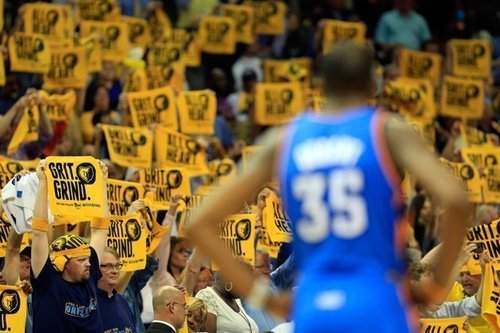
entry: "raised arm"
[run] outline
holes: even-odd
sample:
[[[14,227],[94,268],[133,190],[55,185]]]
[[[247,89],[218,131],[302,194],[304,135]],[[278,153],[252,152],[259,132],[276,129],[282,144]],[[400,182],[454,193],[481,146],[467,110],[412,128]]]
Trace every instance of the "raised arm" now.
[[[3,275],[8,285],[15,285],[19,281],[20,277],[20,252],[23,235],[18,235],[13,228],[11,228],[9,236],[7,243],[5,262],[3,270]]]
[[[37,278],[44,266],[48,258],[49,252],[47,232],[49,228],[48,221],[48,217],[47,182],[45,174],[46,167],[45,160],[41,160],[36,170],[39,181],[32,221],[32,232],[31,269],[34,277]]]
[[[183,271],[181,275],[182,279],[181,284],[186,290],[189,296],[193,296],[194,288],[197,282],[198,274],[200,271],[202,262],[204,257],[203,256],[198,249],[195,248],[192,255]]]
[[[106,245],[107,238],[109,225],[109,218],[110,214],[109,209],[107,194],[107,184],[108,172],[107,168],[103,163],[99,161],[100,166],[100,170],[103,174],[104,177],[103,186],[104,199],[102,204],[103,204],[105,212],[103,218],[94,218],[91,224],[91,234],[90,245],[96,252],[100,261],[104,249]]]

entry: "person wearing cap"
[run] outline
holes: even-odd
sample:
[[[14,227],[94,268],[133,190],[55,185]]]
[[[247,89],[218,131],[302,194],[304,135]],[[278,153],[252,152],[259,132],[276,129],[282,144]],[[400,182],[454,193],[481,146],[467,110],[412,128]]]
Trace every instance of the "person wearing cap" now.
[[[94,219],[91,224],[91,238],[90,243],[85,238],[74,235],[64,235],[55,239],[48,247],[49,239],[47,233],[49,228],[47,218],[47,180],[45,174],[46,167],[45,160],[41,160],[36,170],[39,180],[39,184],[36,199],[32,227],[32,241],[31,280],[33,287],[33,332],[69,333],[103,332],[102,320],[98,310],[97,293],[98,282],[102,275],[99,266],[99,259],[102,255],[107,237],[109,222],[109,212],[107,208],[103,218]],[[100,163],[100,170],[103,174],[104,180],[103,192],[107,194],[106,183],[108,172],[104,164]],[[108,207],[106,195],[102,207]]]

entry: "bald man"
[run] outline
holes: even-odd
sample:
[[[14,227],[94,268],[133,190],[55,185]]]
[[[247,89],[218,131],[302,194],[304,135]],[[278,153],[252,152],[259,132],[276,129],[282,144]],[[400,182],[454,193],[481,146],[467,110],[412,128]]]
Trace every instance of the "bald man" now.
[[[157,290],[153,297],[153,301],[154,319],[150,327],[148,328],[147,333],[174,333],[183,326],[186,315],[186,302],[183,293],[177,288],[169,286],[164,286]]]

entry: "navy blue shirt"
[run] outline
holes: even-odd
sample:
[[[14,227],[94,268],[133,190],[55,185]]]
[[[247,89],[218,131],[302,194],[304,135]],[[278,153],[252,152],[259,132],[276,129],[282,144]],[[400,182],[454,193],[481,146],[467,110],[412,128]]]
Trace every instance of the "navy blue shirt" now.
[[[98,258],[95,250],[91,248],[90,264],[91,264],[89,280],[81,283],[74,283],[65,281],[52,265],[50,259],[48,258],[42,270],[36,279],[31,270],[31,280],[33,288],[33,333],[87,333],[103,332],[100,314],[98,310],[97,297],[97,283],[101,276]]]
[[[133,317],[131,312],[124,297],[113,290],[113,295],[110,299],[107,292],[97,288],[97,293],[100,315],[102,320],[103,332],[106,333],[131,333],[135,332],[135,327]]]

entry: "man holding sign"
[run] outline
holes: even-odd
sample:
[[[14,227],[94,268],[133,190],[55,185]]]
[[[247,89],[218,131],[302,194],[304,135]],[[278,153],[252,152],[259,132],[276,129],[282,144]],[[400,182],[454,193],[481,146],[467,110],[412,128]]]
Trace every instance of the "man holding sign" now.
[[[236,211],[269,181],[273,179],[273,170],[279,170],[284,203],[292,224],[297,265],[301,279],[295,297],[294,316],[296,332],[409,332],[414,329],[406,319],[407,303],[398,297],[398,284],[404,279],[405,269],[403,251],[407,226],[400,221],[405,208],[400,188],[403,172],[408,171],[446,210],[443,226],[443,248],[434,277],[412,292],[415,299],[423,303],[443,301],[447,293],[445,289],[465,236],[465,226],[470,210],[467,198],[457,181],[447,174],[437,160],[408,125],[384,112],[365,106],[372,92],[372,54],[367,48],[350,43],[337,45],[323,60],[323,73],[328,111],[324,114],[302,114],[286,128],[286,132],[273,131],[265,138],[263,147],[243,175],[225,186],[205,203],[187,226],[187,231],[202,252],[213,260],[227,279],[235,281],[233,293],[246,298],[251,306],[264,307],[284,317],[288,315],[286,298],[271,294],[265,281],[254,281],[252,274],[230,255],[216,236],[215,224]],[[384,307],[380,307],[380,300],[384,300]],[[359,321],[359,313],[366,315]]]

